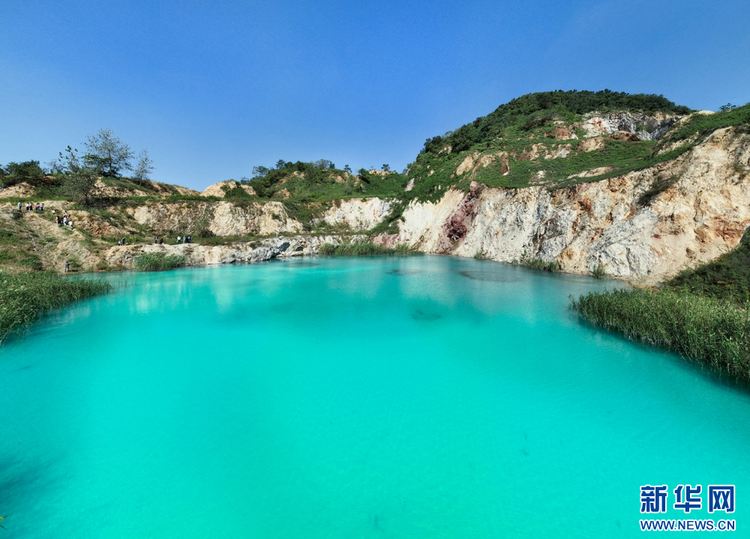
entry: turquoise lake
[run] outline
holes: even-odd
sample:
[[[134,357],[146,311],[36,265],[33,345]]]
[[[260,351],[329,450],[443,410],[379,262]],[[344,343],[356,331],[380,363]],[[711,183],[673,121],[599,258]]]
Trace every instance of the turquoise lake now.
[[[120,285],[112,294],[82,302],[37,324],[25,338],[0,348],[0,516],[7,516],[0,538],[429,538],[640,537],[640,486],[649,484],[669,486],[668,512],[652,518],[736,519],[737,531],[729,537],[750,535],[750,392],[672,354],[644,347],[582,323],[569,309],[569,297],[618,284],[477,260],[427,256],[349,259],[319,258],[181,270],[158,274],[113,274],[102,277]],[[706,513],[707,485],[736,485],[736,513]],[[703,508],[687,515],[671,507],[679,484],[703,485]]]

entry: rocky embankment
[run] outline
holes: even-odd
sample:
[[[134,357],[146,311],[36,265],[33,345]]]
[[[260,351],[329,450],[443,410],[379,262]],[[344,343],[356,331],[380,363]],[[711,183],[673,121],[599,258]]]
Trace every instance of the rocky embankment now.
[[[112,247],[105,252],[104,259],[111,268],[132,269],[135,260],[139,255],[147,253],[162,253],[166,255],[185,256],[185,266],[197,266],[221,264],[262,262],[277,258],[284,258],[306,256],[317,254],[319,247],[325,243],[338,244],[345,240],[341,236],[330,235],[326,236],[300,236],[271,238],[254,242],[236,242],[224,245],[176,244],[129,245]],[[355,239],[364,240],[366,236],[355,236]]]

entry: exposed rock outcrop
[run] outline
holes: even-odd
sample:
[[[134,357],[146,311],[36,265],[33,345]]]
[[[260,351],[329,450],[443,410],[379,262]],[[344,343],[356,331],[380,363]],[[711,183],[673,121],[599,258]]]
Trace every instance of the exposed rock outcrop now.
[[[612,276],[648,284],[668,278],[686,267],[709,261],[735,247],[750,223],[750,134],[746,127],[727,127],[716,131],[676,159],[602,181],[555,188],[549,184],[515,189],[490,187],[473,180],[467,192],[449,188],[437,202],[411,201],[397,221],[399,233],[379,236],[373,240],[385,245],[405,244],[426,252],[484,258],[509,262],[527,257],[557,262],[564,272],[587,274],[599,266]],[[135,257],[144,252],[182,253],[189,265],[260,261],[280,257],[314,254],[322,243],[340,243],[341,237],[304,235],[304,226],[294,215],[306,215],[306,229],[364,234],[390,215],[394,201],[372,198],[335,201],[328,206],[316,203],[308,211],[297,203],[243,199],[221,200],[151,200],[138,206],[116,206],[103,211],[71,211],[76,230],[62,229],[52,221],[51,210],[71,209],[63,201],[46,201],[46,212],[12,212],[15,203],[3,202],[0,215],[8,227],[13,226],[46,268],[58,268],[66,259],[77,261],[82,269],[101,266],[130,268]],[[676,116],[624,114],[592,115],[583,124],[553,130],[552,136],[559,141],[549,146],[536,141],[512,156],[516,160],[564,159],[570,151],[591,152],[603,149],[607,138],[661,137],[664,130],[680,119]],[[454,177],[465,186],[489,166],[507,175],[511,156],[506,151],[467,154],[456,160]],[[153,233],[173,241],[177,235],[192,235],[198,243],[175,245],[140,245],[108,247],[121,237],[141,237]],[[218,245],[199,245],[201,236],[241,237],[263,237],[267,239]],[[568,180],[591,178],[614,172],[612,166],[598,166],[569,175]],[[670,151],[677,144],[696,144],[696,137],[685,142],[665,144],[659,151]],[[545,170],[537,171],[530,184],[544,182]],[[576,142],[574,135],[583,128],[589,138]],[[211,187],[237,188],[241,184],[224,182]],[[5,256],[21,260],[21,249]],[[416,184],[412,177],[406,190]]]
[[[126,269],[132,269],[136,258],[143,253],[162,253],[168,255],[185,256],[185,266],[196,266],[235,263],[249,263],[266,261],[276,258],[285,258],[317,254],[319,247],[326,243],[338,245],[344,240],[339,236],[327,235],[329,236],[305,236],[283,237],[253,242],[236,242],[225,245],[178,244],[172,245],[161,244],[116,246],[108,249],[103,258],[110,267]],[[352,241],[348,236],[345,241]]]
[[[245,191],[249,195],[254,195],[256,194],[254,190],[251,186],[242,184],[234,180],[225,181],[219,182],[208,187],[201,193],[204,196],[214,196],[220,198],[225,198],[227,191],[239,188]]]
[[[675,274],[684,267],[709,261],[736,246],[750,221],[750,177],[737,171],[736,163],[750,163],[750,135],[725,127],[717,131],[704,142],[678,159],[612,179],[549,191],[541,186],[519,189],[485,188],[475,183],[468,194],[450,189],[439,202],[412,203],[405,211],[398,236],[382,237],[381,242],[404,243],[427,252],[471,257],[477,254],[498,261],[514,261],[526,256],[558,262],[564,271],[588,274],[600,263],[611,276],[644,282],[654,282]],[[667,187],[644,200],[644,194],[660,184]]]
[[[660,140],[681,117],[677,115],[659,113],[648,115],[642,113],[620,112],[606,115],[591,113],[581,126],[585,131],[587,138],[613,134],[619,131],[636,135],[641,140]]]
[[[343,225],[353,231],[365,231],[374,228],[377,224],[381,222],[391,209],[391,203],[375,197],[368,199],[352,199],[337,201],[337,203],[325,213],[322,220],[326,223],[333,226],[339,225]]]
[[[34,196],[35,188],[31,185],[25,182],[23,182],[1,189],[0,190],[0,198],[25,198]]]
[[[270,235],[277,233],[298,233],[302,231],[302,224],[288,216],[285,206],[280,202],[256,202],[250,201],[239,204],[231,202],[186,201],[178,203],[156,202],[127,210],[138,223],[164,233],[171,230],[175,233],[198,235],[207,231],[216,236]]]

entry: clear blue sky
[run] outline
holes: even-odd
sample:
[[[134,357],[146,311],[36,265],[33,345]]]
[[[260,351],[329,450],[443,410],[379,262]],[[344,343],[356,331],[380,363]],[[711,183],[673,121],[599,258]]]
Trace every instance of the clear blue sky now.
[[[107,127],[137,152],[146,147],[155,163],[153,179],[200,189],[217,181],[250,175],[253,165],[272,166],[278,159],[311,161],[323,158],[355,168],[388,165],[399,171],[415,158],[425,139],[458,127],[518,96],[535,91],[580,89],[656,93],[693,108],[715,110],[724,103],[744,104],[750,100],[750,4],[745,0],[714,2],[685,0],[549,1],[312,1],[68,1],[0,0],[0,163],[33,159],[48,162],[69,144],[81,148],[87,136]]]

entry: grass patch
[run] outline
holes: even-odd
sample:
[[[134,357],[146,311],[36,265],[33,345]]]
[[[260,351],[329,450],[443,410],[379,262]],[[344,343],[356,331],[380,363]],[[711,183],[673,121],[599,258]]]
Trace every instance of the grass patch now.
[[[605,266],[600,263],[592,270],[591,274],[594,278],[601,279],[607,277]]]
[[[167,255],[163,253],[146,253],[136,257],[134,264],[134,269],[137,271],[164,271],[173,269],[182,266],[185,261],[185,256],[177,255]]]
[[[674,289],[714,298],[728,300],[740,306],[750,302],[750,233],[746,232],[739,246],[715,260],[694,269],[686,269],[665,284]]]
[[[725,127],[746,125],[750,124],[750,103],[730,110],[711,114],[695,114],[671,131],[659,144],[660,147],[679,141],[688,139],[697,134],[699,138],[692,145],[698,144],[716,130]]]
[[[18,262],[19,264],[26,267],[36,271],[42,270],[43,266],[41,261],[37,255],[32,254],[28,254]]]
[[[585,319],[592,323],[623,334],[630,339],[668,348],[688,359],[699,360],[708,364],[716,369],[745,380],[750,380],[750,315],[747,305],[740,307],[727,301],[669,289],[651,290],[636,289],[593,292],[572,301],[572,307]]]
[[[22,330],[47,312],[72,302],[108,292],[113,286],[99,281],[65,279],[52,272],[25,273],[12,275],[0,271],[0,343],[4,342],[11,334]]]
[[[555,261],[546,262],[538,258],[529,256],[524,252],[520,260],[515,260],[510,263],[525,266],[533,269],[551,272],[556,272],[560,271],[559,263]]]
[[[17,233],[11,230],[0,230],[0,244],[16,244],[20,243],[20,238]]]
[[[407,254],[416,254],[417,251],[405,245],[399,245],[394,248],[389,248],[376,245],[370,242],[353,242],[351,243],[344,243],[337,245],[327,243],[320,246],[318,253],[322,255],[337,256],[359,256],[382,255]]]
[[[399,222],[404,220],[403,213],[406,208],[407,203],[403,201],[395,201],[391,203],[391,208],[389,212],[380,223],[379,223],[369,232],[372,234],[379,234],[383,233],[390,234],[397,234],[400,230],[398,224]]]

